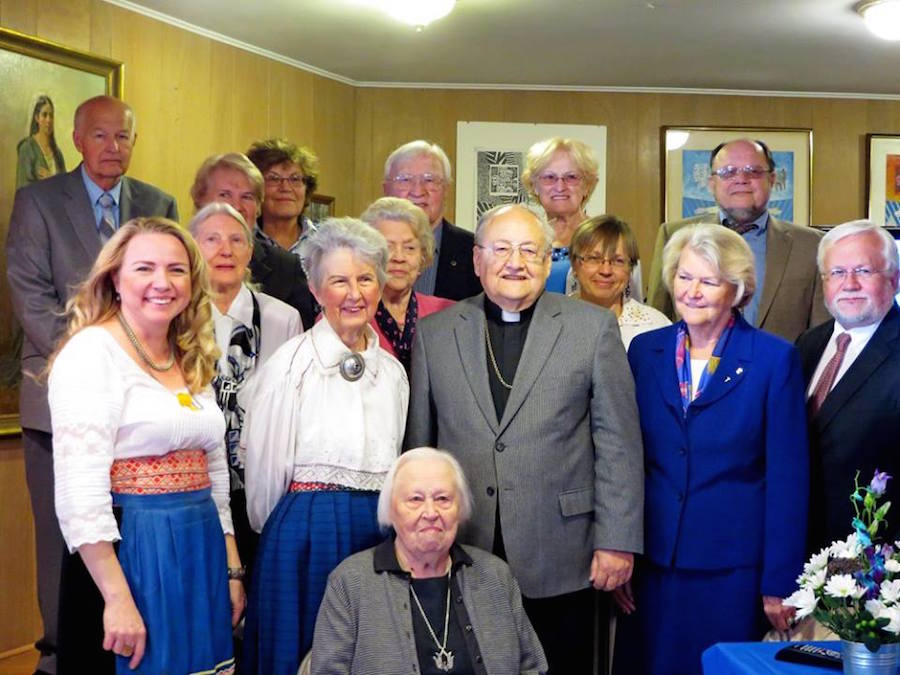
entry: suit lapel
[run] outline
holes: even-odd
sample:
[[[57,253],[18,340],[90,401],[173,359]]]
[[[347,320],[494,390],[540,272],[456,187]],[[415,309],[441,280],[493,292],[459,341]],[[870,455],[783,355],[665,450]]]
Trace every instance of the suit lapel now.
[[[72,228],[84,248],[89,260],[95,260],[101,248],[101,244],[94,213],[81,173],[80,165],[76,169],[69,173],[63,191],[65,201],[64,210]]]
[[[652,354],[655,360],[652,372],[662,398],[666,403],[676,414],[676,419],[682,419],[683,415],[681,398],[675,365],[675,331],[666,331],[663,340],[654,345]]]
[[[757,315],[756,327],[762,324],[771,307],[786,270],[792,244],[792,236],[776,219],[770,216],[767,227],[766,246],[766,268],[759,308]]]
[[[737,386],[745,379],[747,372],[752,366],[753,343],[754,337],[751,327],[744,321],[740,318],[736,322],[728,343],[725,347],[725,352],[715,372],[711,377],[705,388],[692,404],[701,407],[710,405],[721,398]]]
[[[560,311],[556,296],[544,292],[538,300],[528,331],[526,339],[516,372],[512,389],[500,425],[500,432],[505,429],[519,410],[551,355],[562,328],[559,318]]]
[[[120,226],[124,224],[133,218],[135,213],[148,213],[148,211],[140,209],[140,204],[135,203],[135,196],[132,192],[131,185],[127,178],[123,176],[121,179],[121,188],[119,204],[119,220]]]
[[[815,420],[818,429],[824,428],[846,403],[866,382],[878,368],[897,348],[897,340],[900,335],[900,312],[895,304],[860,354],[826,397]]]
[[[802,364],[804,379],[804,383],[808,386],[812,378],[817,366],[833,332],[834,326],[834,321],[832,320],[812,330],[812,332],[798,343]]]
[[[483,309],[483,295],[479,295],[469,300],[458,303],[454,308],[459,310],[459,317],[455,324],[454,331],[459,358],[467,381],[479,408],[492,431],[496,434],[498,429],[498,422],[488,379],[485,337],[486,321]]]

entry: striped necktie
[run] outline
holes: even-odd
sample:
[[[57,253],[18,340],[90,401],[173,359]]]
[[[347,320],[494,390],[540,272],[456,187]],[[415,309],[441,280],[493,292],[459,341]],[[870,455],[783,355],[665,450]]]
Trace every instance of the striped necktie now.
[[[108,192],[104,192],[98,199],[98,203],[101,208],[101,218],[98,228],[101,240],[105,244],[114,234],[116,230],[115,217],[113,209],[115,205],[115,201],[112,196]]]
[[[814,417],[820,409],[824,401],[834,384],[851,339],[850,333],[842,333],[836,337],[837,350],[828,362],[822,372],[818,382],[807,404],[809,416]]]

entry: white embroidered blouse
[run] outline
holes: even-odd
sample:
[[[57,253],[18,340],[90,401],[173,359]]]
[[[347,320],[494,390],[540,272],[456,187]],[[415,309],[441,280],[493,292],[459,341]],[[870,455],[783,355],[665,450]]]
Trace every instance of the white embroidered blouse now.
[[[209,388],[193,397],[199,411],[182,406],[175,395],[139,367],[105,328],[91,325],[74,335],[57,356],[49,377],[49,400],[52,421],[56,511],[64,539],[72,552],[82,544],[118,540],[120,536],[112,510],[110,487],[110,468],[115,459],[162,455],[177,449],[201,449],[207,452],[212,494],[224,533],[233,534],[229,500],[229,479],[224,446],[224,419]]]
[[[349,351],[326,320],[321,320],[310,330],[282,345],[260,371],[252,400],[244,422],[241,444],[246,454],[245,476],[248,515],[251,526],[259,532],[277,503],[288,490],[292,481],[329,483],[371,491],[380,490],[388,468],[400,451],[404,433],[409,394],[408,380],[404,369],[394,357],[378,346],[378,340],[370,325],[366,327],[367,349],[359,354],[365,359],[365,372],[360,380],[351,383],[340,375],[339,364]]]

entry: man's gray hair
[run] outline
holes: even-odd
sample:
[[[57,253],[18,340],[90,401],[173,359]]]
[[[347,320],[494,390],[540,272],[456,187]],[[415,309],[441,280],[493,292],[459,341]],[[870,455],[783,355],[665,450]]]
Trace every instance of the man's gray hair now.
[[[824,260],[828,250],[832,246],[845,237],[868,232],[874,232],[881,240],[883,260],[888,267],[887,271],[896,271],[900,266],[898,259],[898,250],[894,239],[888,231],[871,220],[854,220],[837,226],[826,233],[819,243],[817,253],[817,265],[820,274],[824,274]]]
[[[394,525],[391,521],[391,504],[393,496],[395,477],[400,468],[413,461],[434,460],[442,460],[451,468],[456,486],[459,503],[459,525],[464,524],[471,516],[473,505],[473,499],[469,485],[461,466],[454,456],[448,452],[429,447],[418,447],[401,454],[392,464],[388,470],[378,499],[377,512],[377,520],[383,531],[389,530]]]
[[[490,209],[481,215],[478,221],[475,231],[475,240],[478,245],[482,244],[484,231],[496,217],[503,215],[515,209],[523,212],[527,217],[531,217],[540,227],[546,241],[546,248],[551,248],[555,235],[554,231],[543,216],[519,204],[501,204]]]
[[[384,166],[384,181],[390,180],[393,165],[398,161],[424,155],[429,156],[438,161],[442,168],[443,178],[446,183],[452,183],[452,174],[450,161],[446,153],[439,145],[423,140],[415,140],[402,145],[394,150],[388,157]]]
[[[309,281],[316,290],[321,288],[323,270],[321,268],[322,260],[327,253],[342,248],[350,249],[355,256],[373,265],[379,285],[383,289],[387,276],[386,268],[389,255],[387,243],[382,234],[361,220],[349,217],[325,219],[302,243],[300,247],[301,263]]]

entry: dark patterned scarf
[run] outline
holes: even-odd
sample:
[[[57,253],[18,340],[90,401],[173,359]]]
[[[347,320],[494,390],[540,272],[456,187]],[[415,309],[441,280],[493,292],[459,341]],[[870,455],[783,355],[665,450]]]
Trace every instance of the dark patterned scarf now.
[[[225,372],[222,372],[220,365],[217,361],[217,373],[212,383],[216,396],[217,403],[224,415],[226,422],[225,440],[230,474],[232,491],[243,489],[244,483],[244,463],[239,455],[239,443],[245,410],[238,404],[237,396],[255,365],[260,349],[261,334],[260,325],[261,321],[259,304],[252,291],[253,316],[251,328],[239,323],[233,329],[227,350]]]
[[[375,315],[376,322],[380,329],[391,345],[397,358],[403,366],[408,376],[410,369],[412,344],[418,315],[417,295],[413,292],[410,297],[406,312],[404,327],[402,331],[381,300]]]

